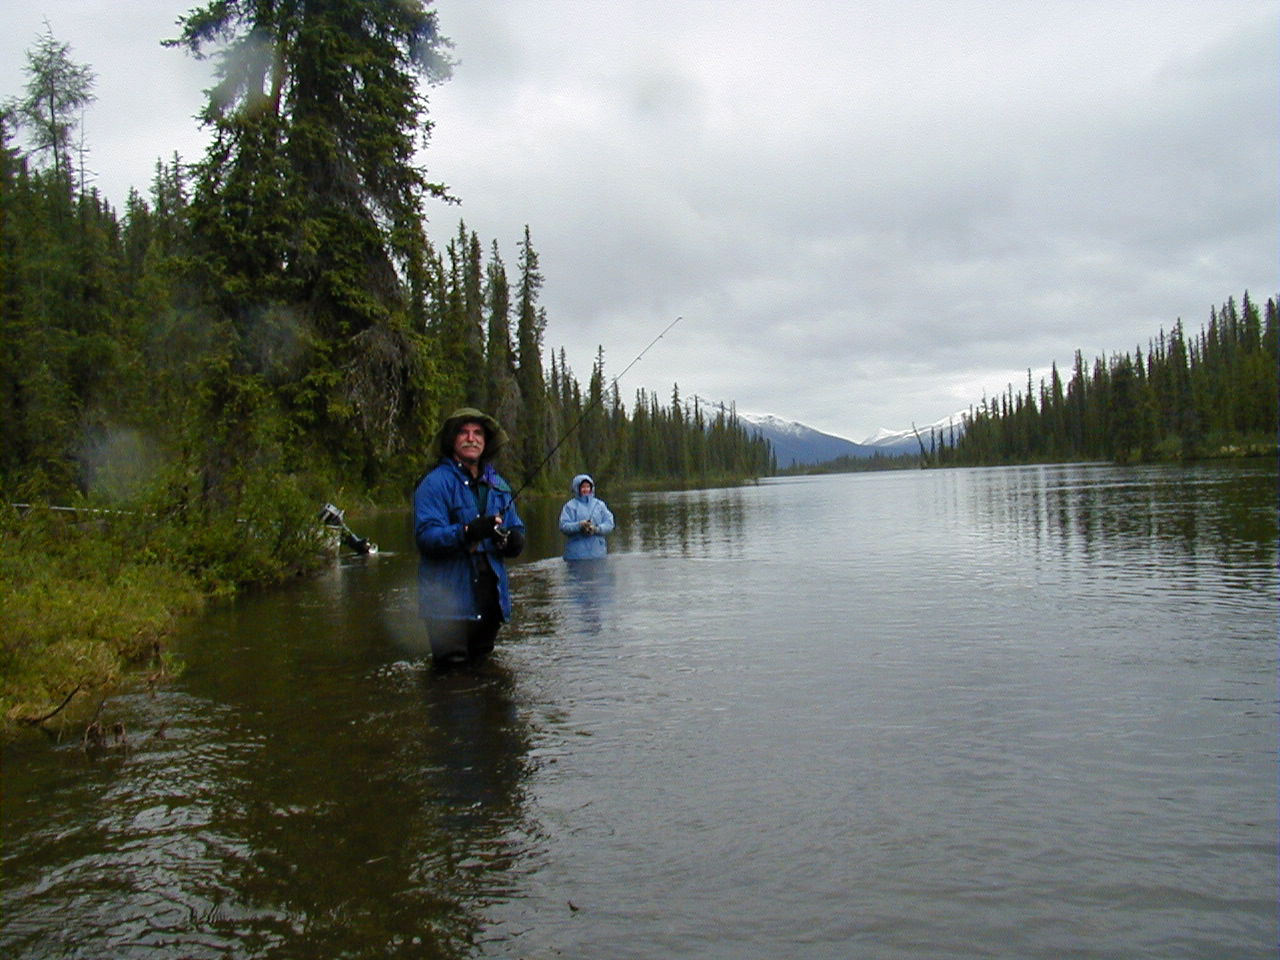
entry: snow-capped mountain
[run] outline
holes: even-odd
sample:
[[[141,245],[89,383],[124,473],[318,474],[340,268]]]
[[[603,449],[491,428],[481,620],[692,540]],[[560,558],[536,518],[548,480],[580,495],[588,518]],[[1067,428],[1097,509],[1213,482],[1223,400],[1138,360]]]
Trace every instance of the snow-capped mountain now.
[[[745,427],[768,440],[772,448],[779,467],[784,468],[797,465],[814,464],[832,460],[842,456],[861,457],[871,457],[876,451],[835,435],[827,434],[797,422],[784,420],[776,416],[767,414],[751,414],[739,412],[737,417]]]
[[[795,421],[789,421],[770,414],[754,414],[739,412],[738,417],[745,427],[769,440],[780,468],[826,462],[844,456],[864,459],[875,455],[894,456],[919,453],[920,446],[914,429],[892,430],[883,428],[861,443],[856,443],[845,438],[825,433]],[[928,448],[932,430],[950,442],[952,426],[958,437],[964,428],[960,413],[933,423],[917,427],[919,435]]]
[[[920,425],[914,428],[895,430],[881,428],[870,437],[862,441],[862,445],[885,454],[918,453],[922,441],[928,449],[933,434],[951,444],[952,430],[957,438],[963,434],[966,411],[960,411],[930,424]]]

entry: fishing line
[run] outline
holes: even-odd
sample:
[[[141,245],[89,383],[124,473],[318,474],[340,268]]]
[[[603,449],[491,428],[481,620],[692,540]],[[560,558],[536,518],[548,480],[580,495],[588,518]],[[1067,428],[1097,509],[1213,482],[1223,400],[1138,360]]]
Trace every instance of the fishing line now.
[[[363,555],[378,553],[378,546],[368,538],[358,536],[345,523],[344,511],[331,503],[326,503],[319,511],[317,521],[324,527],[333,529],[340,532],[342,542],[356,552]],[[26,503],[10,503],[9,506],[23,513],[35,509],[46,509],[52,511],[82,514],[117,516],[144,516],[154,518],[157,514],[148,512],[143,513],[133,510],[46,505]],[[235,523],[248,525],[251,521],[242,518],[236,518]]]
[[[602,390],[599,398],[591,402],[583,411],[577,420],[561,437],[512,497],[512,504],[526,488],[527,488],[565,442],[583,422],[588,414],[614,389],[618,381],[660,340],[677,324],[681,321],[682,316],[678,316],[669,324],[616,376],[611,380],[607,388]]]

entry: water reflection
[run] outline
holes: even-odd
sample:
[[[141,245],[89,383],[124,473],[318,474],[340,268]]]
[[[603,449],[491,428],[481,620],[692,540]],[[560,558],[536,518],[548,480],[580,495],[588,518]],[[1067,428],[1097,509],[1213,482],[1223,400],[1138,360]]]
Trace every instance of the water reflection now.
[[[626,511],[619,516],[618,532],[614,537],[615,548],[648,553],[676,551],[679,555],[706,554],[716,549],[731,557],[742,548],[741,534],[748,514],[748,502],[756,488],[733,488],[729,489],[683,491],[675,493],[637,495],[629,499]]]
[[[788,479],[740,489],[617,497],[618,532],[602,565],[565,564],[552,501],[521,505],[536,536],[511,571],[516,611],[489,663],[474,670],[432,672],[414,609],[415,557],[403,514],[358,524],[385,552],[340,563],[325,575],[206,613],[182,642],[188,673],[158,695],[112,701],[133,742],[93,763],[77,745],[21,744],[6,750],[0,956],[24,958],[786,956],[1244,957],[1274,952],[1275,723],[1275,469],[1249,465],[1160,470],[1056,467]]]
[[[568,595],[581,632],[587,635],[598,635],[606,621],[608,609],[613,604],[616,581],[615,567],[611,560],[605,559],[570,561],[564,565],[568,587]]]
[[[237,891],[243,903],[277,905],[287,925],[276,937],[281,956],[361,955],[376,946],[381,956],[464,956],[480,923],[477,912],[487,898],[507,893],[506,867],[520,853],[505,844],[510,825],[518,820],[527,736],[515,714],[510,695],[512,679],[499,665],[442,675],[401,663],[383,670],[384,709],[359,716],[312,718],[322,727],[311,736],[272,738],[268,770],[251,781],[237,781],[228,792],[239,814],[236,830],[253,853],[244,865]]]
[[[1138,557],[1209,561],[1217,565],[1255,569],[1274,554],[1278,520],[1274,509],[1275,475],[1271,464],[1227,464],[1200,465],[1177,472],[1158,467],[1117,468],[1109,465],[1039,466],[955,474],[955,480],[968,496],[967,513],[983,526],[993,545],[1033,542],[1088,565],[1104,565]]]
[[[486,903],[512,894],[528,831],[519,829],[530,734],[513,701],[514,678],[500,660],[442,676],[417,661],[397,660],[376,618],[365,618],[365,636],[353,635],[350,613],[313,608],[314,593],[303,588],[290,606],[264,597],[275,613],[254,600],[209,618],[202,636],[193,640],[182,691],[153,702],[137,697],[111,704],[134,731],[166,726],[163,738],[150,738],[114,763],[89,766],[74,744],[60,752],[78,768],[55,799],[48,794],[47,761],[27,778],[6,769],[4,902],[0,947],[6,957],[458,957],[470,955]]]

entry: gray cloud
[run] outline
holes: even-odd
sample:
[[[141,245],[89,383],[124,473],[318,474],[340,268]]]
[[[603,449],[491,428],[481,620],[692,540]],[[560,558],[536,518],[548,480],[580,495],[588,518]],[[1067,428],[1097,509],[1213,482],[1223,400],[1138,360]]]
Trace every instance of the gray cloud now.
[[[422,161],[463,203],[428,210],[435,237],[451,237],[460,215],[485,241],[496,237],[512,270],[525,223],[541,256],[549,349],[564,345],[574,371],[584,377],[600,344],[611,371],[619,371],[677,314],[686,318],[621,384],[626,398],[640,385],[666,397],[672,389],[792,418],[859,440],[877,429],[937,419],[1058,364],[1134,348],[1179,317],[1198,327],[1212,306],[1247,289],[1260,300],[1277,291],[1276,171],[1280,157],[1276,62],[1277,0],[1007,0],[805,2],[793,4],[718,0],[437,0],[436,9],[459,62],[451,81],[428,92],[435,133]],[[186,5],[142,4],[123,35],[104,4],[63,0],[49,14],[55,31],[104,78],[87,130],[108,196],[121,201],[118,182],[146,185],[154,159],[202,140],[189,118],[199,106],[200,64],[157,45]],[[39,30],[41,14],[2,0],[19,34],[2,48],[16,58]]]

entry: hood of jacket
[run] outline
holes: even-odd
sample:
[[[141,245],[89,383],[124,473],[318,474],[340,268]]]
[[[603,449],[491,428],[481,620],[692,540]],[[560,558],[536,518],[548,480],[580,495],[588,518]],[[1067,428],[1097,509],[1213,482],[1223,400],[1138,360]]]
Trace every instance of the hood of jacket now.
[[[586,473],[575,476],[570,485],[571,496],[580,498],[579,488],[583,481],[587,481],[591,483],[592,487],[592,495],[594,495],[595,483],[592,477]]]
[[[437,456],[448,459],[453,457],[453,443],[459,428],[464,422],[472,421],[480,423],[485,431],[485,449],[480,458],[482,462],[492,461],[511,440],[498,422],[491,416],[475,408],[463,407],[455,410],[445,419],[433,442]]]

